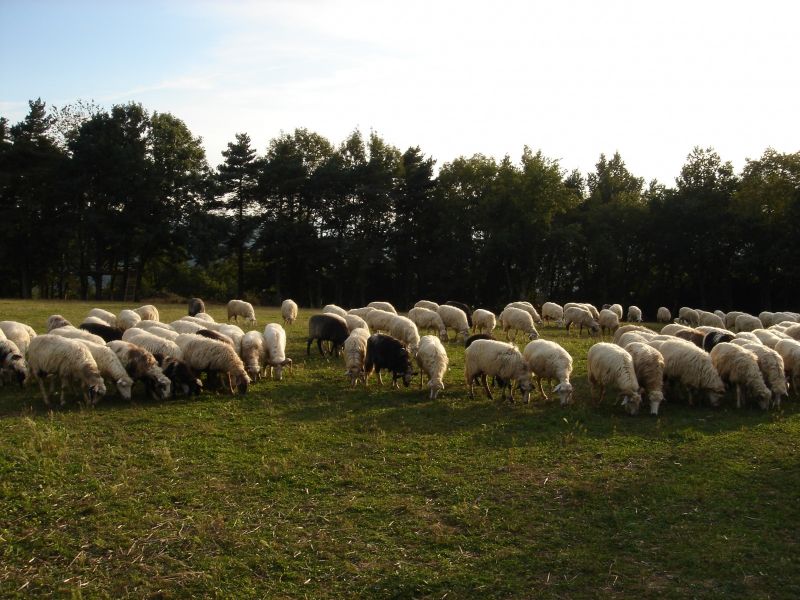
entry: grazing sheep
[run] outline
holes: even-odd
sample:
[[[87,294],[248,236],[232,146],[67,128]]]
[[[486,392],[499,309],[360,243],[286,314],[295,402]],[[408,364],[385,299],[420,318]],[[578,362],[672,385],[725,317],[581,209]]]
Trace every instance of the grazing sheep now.
[[[688,325],[691,327],[695,327],[699,325],[699,315],[696,310],[692,309],[688,307],[681,307],[679,310],[679,316],[677,322],[681,324]]]
[[[25,355],[32,339],[36,337],[36,332],[29,326],[23,323],[12,321],[0,321],[0,330],[4,333],[5,337],[14,343],[22,354]]]
[[[378,333],[370,336],[367,340],[365,359],[365,385],[367,385],[369,376],[374,369],[377,375],[379,382],[382,386],[381,369],[392,371],[392,388],[399,388],[397,380],[402,379],[404,385],[408,387],[415,373],[411,363],[411,357],[402,342],[388,335]]]
[[[764,327],[769,327],[775,323],[774,319],[775,313],[768,311],[762,311],[758,316],[759,320],[762,322]]]
[[[269,368],[271,378],[274,370],[274,378],[281,382],[284,367],[288,366],[291,372],[293,362],[291,358],[286,357],[286,335],[285,331],[281,325],[277,323],[270,323],[265,328],[263,336],[266,353],[266,364]]]
[[[658,308],[657,315],[657,321],[660,323],[669,323],[672,319],[671,313],[668,308],[662,306]]]
[[[317,339],[318,350],[323,357],[324,353],[322,346],[322,341],[328,341],[332,343],[330,354],[338,356],[339,349],[340,349],[349,335],[346,320],[338,315],[328,313],[326,314],[313,315],[309,320],[309,332],[307,340],[307,355],[310,355],[310,346],[313,341]]]
[[[688,326],[676,323],[672,323],[666,325],[662,328],[660,333],[663,335],[667,335],[674,336],[677,332],[682,331],[691,330],[692,328]]]
[[[619,317],[616,312],[609,309],[602,309],[599,314],[599,323],[601,330],[601,335],[605,335],[605,331],[608,330],[609,334],[613,334],[620,326]]]
[[[84,340],[77,340],[88,348],[97,365],[99,371],[104,379],[111,382],[117,390],[122,398],[131,400],[133,382],[114,351],[105,345],[98,344]]]
[[[388,332],[391,323],[396,314],[379,309],[372,308],[369,312],[364,314],[362,317],[366,322],[372,331],[381,331]]]
[[[140,316],[142,320],[147,320],[159,322],[160,321],[160,317],[158,309],[153,305],[144,305],[132,310]]]
[[[424,308],[436,312],[439,307],[438,303],[427,300],[421,300],[415,303],[414,308]]]
[[[506,334],[507,339],[509,339],[509,334],[512,329],[514,333],[513,339],[515,339],[518,331],[520,331],[527,335],[530,340],[537,339],[539,335],[535,327],[533,318],[529,312],[512,306],[507,306],[499,316],[501,327]]]
[[[468,328],[472,326],[471,317],[473,310],[468,304],[461,302],[456,301],[448,300],[445,305],[454,307],[462,310],[467,318]]]
[[[447,329],[451,328],[455,330],[456,334],[456,341],[460,335],[464,339],[468,338],[470,326],[468,316],[462,309],[448,304],[441,305],[437,311],[443,323]],[[449,339],[444,341],[449,341]]]
[[[753,333],[748,331],[749,332],[739,332],[735,334],[735,339],[742,339],[750,341],[757,343],[762,343],[759,337]]]
[[[480,377],[482,385],[489,399],[493,397],[486,380],[487,376],[493,376],[502,382],[502,399],[505,400],[507,387],[513,402],[513,391],[511,387],[515,382],[522,391],[524,402],[530,402],[531,382],[531,372],[520,351],[512,344],[500,341],[480,339],[473,342],[465,351],[465,380],[469,389],[470,398],[474,400],[474,384],[476,379]]]
[[[125,341],[132,343],[150,352],[156,359],[158,363],[162,362],[164,358],[170,357],[182,359],[182,352],[175,341],[170,340],[154,334],[149,331],[133,328],[126,331],[121,338]]]
[[[430,388],[430,400],[435,400],[440,390],[444,390],[443,379],[448,367],[449,361],[446,351],[442,343],[437,337],[430,335],[426,335],[420,339],[418,351],[416,355],[416,360],[420,370],[420,388],[422,388],[424,376],[428,377],[428,385]]]
[[[169,324],[170,327],[180,334],[188,334],[195,333],[201,330],[206,329],[206,326],[204,325],[186,320],[180,319]]]
[[[137,325],[142,319],[140,315],[132,310],[125,309],[120,311],[116,321],[115,326],[123,331],[131,328]]]
[[[235,349],[234,341],[228,336],[217,331],[208,329],[202,329],[195,332],[195,334],[206,338],[222,342],[227,344]]]
[[[89,324],[93,324],[103,325],[107,327],[111,327],[106,321],[98,317],[94,316],[86,316],[80,325]]]
[[[217,323],[212,319],[205,319],[201,317],[195,316],[187,316],[189,315],[181,317],[180,322],[188,322],[207,328],[209,327],[209,323],[213,323],[215,325],[222,325]]]
[[[792,339],[800,341],[800,324],[795,324],[797,325],[792,325],[788,327],[783,332]]]
[[[555,378],[559,383],[551,390],[558,394],[560,399],[560,405],[564,406],[572,402],[573,387],[569,379],[572,371],[573,365],[572,357],[564,348],[555,342],[540,339],[529,342],[523,352],[523,356],[534,377],[539,390],[545,400],[549,399],[543,389],[542,380],[546,379],[549,387],[552,383]]]
[[[746,313],[739,311],[732,311],[727,313],[724,319],[725,328],[729,330],[734,331],[735,324],[735,320],[737,317]]]
[[[98,318],[105,323],[110,326],[116,326],[117,320],[117,316],[113,313],[104,309],[98,308],[92,308],[87,315],[87,318],[92,317]]]
[[[227,320],[229,323],[232,319],[238,323],[239,317],[243,318],[246,324],[252,324],[254,327],[257,323],[253,306],[248,302],[237,299],[231,299],[227,305]]]
[[[366,315],[377,309],[370,307],[359,307],[361,308],[356,308],[348,310],[348,314],[356,315],[366,320]],[[386,312],[388,311],[383,311]]]
[[[293,300],[289,299],[284,299],[281,305],[281,315],[283,319],[285,325],[292,325],[297,318],[298,314],[298,306]]]
[[[28,366],[22,353],[13,341],[7,339],[0,329],[0,371],[5,375],[7,374],[15,378],[20,386],[22,387],[29,374]]]
[[[479,340],[497,340],[493,335],[489,334],[477,333],[479,334],[474,334],[468,337],[465,341],[465,348],[468,348],[474,341]]]
[[[700,310],[697,310],[698,315],[699,319],[698,324],[700,326],[707,326],[716,327],[721,329],[725,328],[724,320],[714,313]]]
[[[763,328],[763,324],[758,318],[748,314],[741,314],[736,317],[734,324],[734,331],[739,332],[747,332]]]
[[[634,305],[630,305],[628,310],[627,319],[628,323],[642,322],[643,320],[642,312],[640,308]]]
[[[232,340],[237,355],[241,356],[241,345],[244,335],[244,331],[239,327],[237,325],[224,323],[222,324],[210,323],[206,323],[208,329],[212,329],[226,336]]]
[[[665,362],[660,352],[646,343],[634,342],[622,346],[630,353],[633,361],[636,377],[650,404],[651,415],[657,415],[661,403],[664,399],[663,390],[663,382]]]
[[[790,337],[784,333],[776,330],[756,329],[750,332],[759,339],[761,343],[773,349],[779,340],[786,339]]]
[[[588,309],[581,306],[571,306],[565,309],[564,316],[565,327],[569,335],[571,331],[571,327],[574,323],[579,325],[579,337],[585,326],[589,335],[596,335],[600,333],[600,324],[593,318],[591,313]]]
[[[622,335],[629,332],[639,332],[643,335],[648,335],[655,334],[654,331],[646,327],[639,325],[626,324],[619,327],[614,333],[613,339],[613,343],[620,345],[619,341]]]
[[[792,392],[795,396],[800,395],[800,342],[792,339],[779,340],[775,347],[775,351],[780,355],[784,362],[784,369],[790,383]]]
[[[533,320],[534,324],[539,325],[543,324],[542,319],[532,304],[526,301],[515,301],[507,304],[505,308],[511,307],[521,309],[530,314]]]
[[[734,335],[732,333],[719,331],[710,331],[704,334],[701,346],[706,352],[710,352],[714,346],[724,342],[729,342],[734,339]]]
[[[703,346],[703,342],[705,335],[703,332],[697,330],[692,328],[693,329],[683,329],[675,332],[674,336],[680,339],[683,339],[692,343],[700,348],[704,347]]]
[[[194,317],[195,319],[199,319],[207,323],[215,323],[215,319],[209,314],[205,312],[199,312],[201,313],[197,313]]]
[[[430,309],[423,307],[415,307],[408,311],[408,316],[417,326],[419,330],[424,331],[434,330],[439,336],[442,341],[447,341],[448,337],[447,330],[441,318],[436,310]]]
[[[110,341],[122,339],[122,330],[116,327],[112,327],[102,323],[87,323],[83,322],[78,328],[102,338],[105,343]]]
[[[408,349],[411,356],[415,356],[419,346],[420,336],[417,327],[411,319],[401,316],[395,316],[392,321],[389,328],[389,335],[401,341]]]
[[[326,304],[322,309],[322,313],[329,313],[338,315],[344,317],[347,315],[347,311],[340,307],[334,304]]]
[[[780,408],[781,400],[788,395],[784,361],[778,352],[763,345],[750,342],[742,346],[756,355],[758,360],[758,365],[765,383],[771,392],[771,406],[775,408]]]
[[[600,342],[590,348],[587,355],[587,375],[591,390],[592,397],[594,400],[598,386],[600,390],[600,397],[595,402],[595,406],[602,402],[607,386],[613,386],[618,388],[620,401],[630,415],[637,415],[641,402],[641,397],[632,357],[625,349],[610,343]]]
[[[49,334],[71,339],[80,339],[89,341],[103,345],[107,342],[101,337],[81,329],[70,326],[66,326],[64,327],[56,328]]]
[[[365,374],[365,361],[367,345],[367,341],[370,336],[369,330],[357,328],[351,331],[344,344],[345,375],[349,376],[351,387],[353,387],[360,381],[366,383]]]
[[[647,343],[662,353],[665,362],[664,375],[666,379],[682,384],[687,390],[689,397],[689,403],[693,404],[693,396],[695,392],[706,392],[711,406],[717,406],[725,391],[724,385],[712,363],[709,354],[691,343],[681,339],[671,337],[665,340],[652,340]]]
[[[49,316],[46,322],[46,329],[48,333],[55,329],[59,327],[68,326],[72,326],[72,324],[60,314],[56,314]]]
[[[167,329],[168,325],[165,325],[165,327],[153,327],[145,331],[151,334],[171,341],[175,340],[179,334],[179,333],[171,328]]]
[[[75,381],[82,388],[85,401],[92,406],[106,393],[105,384],[95,361],[88,348],[78,341],[50,334],[46,334],[32,339],[27,351],[27,357],[30,373],[39,383],[45,405],[50,407],[49,398],[43,380],[50,375],[61,384],[60,404],[64,406],[66,389],[70,382]]]
[[[623,334],[613,342],[623,348],[626,348],[628,344],[635,342],[647,343],[656,336],[644,335],[638,331],[628,331]]]
[[[773,318],[773,324],[790,323],[796,323],[800,322],[800,314],[791,312],[787,312],[778,312],[774,313]]]
[[[742,406],[743,398],[751,397],[757,400],[761,408],[765,410],[769,408],[771,393],[765,384],[758,365],[758,358],[754,353],[740,346],[728,343],[721,343],[714,347],[710,353],[713,365],[724,382],[736,386],[736,405],[738,409]]]
[[[264,337],[261,332],[254,330],[246,333],[242,340],[242,352],[241,357],[248,375],[252,381],[257,381],[261,378],[262,370],[266,361],[266,351],[264,341]]]
[[[188,302],[188,316],[195,316],[199,313],[204,313],[206,310],[205,305],[202,299],[198,298],[191,298]]]
[[[543,320],[549,325],[551,321],[556,321],[556,326],[560,326],[563,324],[564,312],[564,308],[561,306],[553,302],[545,302],[542,306],[542,310],[541,315]]]
[[[373,308],[378,310],[382,310],[386,312],[392,313],[396,315],[397,313],[396,309],[389,302],[379,301],[374,301],[369,303],[368,303],[367,307]],[[364,315],[358,315],[363,316]]]
[[[479,308],[472,312],[472,332],[490,333],[496,328],[496,317],[493,312],[488,310]]]
[[[210,378],[216,372],[226,377],[229,391],[233,394],[235,388],[240,395],[246,395],[250,381],[242,361],[236,353],[228,344],[196,335],[188,334],[182,334],[177,338],[176,342],[183,352],[183,360],[193,371],[199,373],[206,372]]]
[[[346,313],[344,317],[348,327],[348,331],[351,332],[355,329],[360,328],[369,330],[369,326],[365,320],[357,315],[350,314]]]
[[[172,397],[176,397],[179,389],[183,395],[190,396],[199,396],[203,389],[203,385],[201,381],[185,362],[176,358],[168,357],[161,364],[161,368],[164,375],[170,380],[172,392]]]
[[[143,381],[147,391],[153,399],[162,400],[169,398],[171,394],[171,380],[165,376],[158,365],[156,358],[147,350],[133,343],[119,340],[105,344],[114,351],[128,374],[135,381]]]
[[[616,314],[618,320],[623,320],[623,308],[620,304],[616,303],[611,305],[606,309]]]
[[[599,312],[597,308],[593,305],[589,303],[581,303],[569,302],[564,305],[565,316],[567,310],[572,307],[578,307],[586,309],[591,315],[593,319],[597,320],[599,317]]]

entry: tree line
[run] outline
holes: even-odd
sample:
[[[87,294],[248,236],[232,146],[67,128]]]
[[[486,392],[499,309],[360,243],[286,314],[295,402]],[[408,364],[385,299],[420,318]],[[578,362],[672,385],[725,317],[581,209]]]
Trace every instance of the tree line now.
[[[382,298],[406,308],[419,298],[460,300],[494,309],[511,299],[637,303],[652,317],[657,305],[755,309],[797,308],[800,274],[796,249],[800,240],[800,153],[784,154],[768,148],[738,173],[712,149],[693,148],[672,187],[632,175],[619,154],[601,155],[592,173],[564,170],[558,161],[525,147],[520,158],[461,157],[439,166],[417,146],[401,151],[373,131],[367,136],[356,130],[338,145],[310,130],[300,129],[271,138],[260,155],[247,133],[235,134],[216,169],[209,166],[200,140],[179,118],[129,103],[106,110],[86,101],[50,110],[40,99],[30,102],[27,117],[13,125],[0,116],[0,296],[138,300],[142,297],[196,296],[223,301],[235,296],[269,304],[289,296],[309,307],[331,302],[351,307]]]

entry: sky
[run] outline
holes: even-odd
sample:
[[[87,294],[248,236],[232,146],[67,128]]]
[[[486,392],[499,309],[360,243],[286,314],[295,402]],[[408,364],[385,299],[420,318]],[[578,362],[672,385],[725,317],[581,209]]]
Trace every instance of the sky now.
[[[782,152],[800,152],[800,34],[800,3],[793,1],[599,1],[346,0],[180,1],[0,0],[0,114],[14,123],[25,117],[28,100],[38,98],[55,107],[90,98],[105,108],[135,100],[151,111],[169,112],[185,121],[195,136],[202,136],[211,166],[222,163],[221,153],[240,131],[248,133],[260,154],[279,133],[307,127],[338,145],[353,131],[374,132],[402,151],[414,145],[441,164],[475,153],[518,160],[526,145],[559,162],[564,170],[593,171],[601,153],[619,152],[632,174],[672,186],[693,146],[712,147],[739,171],[747,158],[759,158],[768,146]]]

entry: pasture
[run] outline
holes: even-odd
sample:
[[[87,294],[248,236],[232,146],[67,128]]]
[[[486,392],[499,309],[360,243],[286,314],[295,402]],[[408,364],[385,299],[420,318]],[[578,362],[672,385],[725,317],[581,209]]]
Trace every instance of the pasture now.
[[[591,342],[552,328],[539,328],[545,338],[560,342],[574,357],[575,404],[565,409],[534,394],[529,406],[488,400],[479,389],[470,401],[463,381],[464,347],[447,343],[451,366],[438,401],[428,401],[427,386],[391,390],[388,382],[350,389],[340,360],[306,355],[307,309],[288,330],[287,354],[295,363],[282,382],[260,381],[244,397],[205,393],[198,398],[155,402],[136,389],[133,402],[108,397],[92,410],[71,403],[64,409],[45,410],[37,387],[0,387],[0,597],[97,597],[520,598],[800,598],[800,413],[796,399],[769,413],[750,406],[738,411],[729,397],[720,409],[664,402],[659,416],[628,416],[620,406],[589,407],[584,358]],[[59,312],[77,324],[93,305],[116,312],[131,305],[0,300],[0,318],[24,321],[42,333],[48,315]],[[256,307],[260,326],[280,319],[278,308]],[[183,305],[158,305],[164,322],[186,314]],[[225,319],[224,306],[207,306],[218,322]]]

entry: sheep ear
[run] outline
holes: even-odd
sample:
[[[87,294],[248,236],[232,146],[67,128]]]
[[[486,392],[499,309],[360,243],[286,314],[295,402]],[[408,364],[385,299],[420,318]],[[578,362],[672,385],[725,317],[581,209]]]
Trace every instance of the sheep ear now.
[[[552,391],[554,392],[558,392],[562,390],[562,384],[560,383],[554,387]]]
[[[627,397],[623,397],[621,404],[623,406],[627,406],[628,403],[629,405],[630,399]]]

